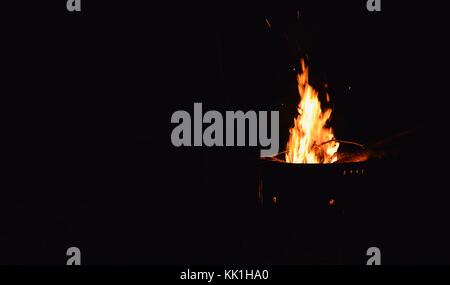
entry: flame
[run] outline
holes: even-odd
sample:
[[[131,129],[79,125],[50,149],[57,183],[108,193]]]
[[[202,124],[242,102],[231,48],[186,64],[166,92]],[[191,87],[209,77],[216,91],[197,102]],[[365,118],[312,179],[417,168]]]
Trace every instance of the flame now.
[[[289,130],[290,134],[286,149],[285,160],[289,163],[334,163],[337,159],[337,152],[339,144],[335,139],[332,128],[325,127],[331,115],[331,109],[326,109],[322,113],[321,105],[318,96],[318,92],[311,87],[308,82],[308,70],[303,59],[301,61],[302,68],[302,72],[297,75],[298,86],[299,94],[301,99],[297,109],[298,115],[294,120],[294,126]],[[327,93],[327,102],[330,96]]]

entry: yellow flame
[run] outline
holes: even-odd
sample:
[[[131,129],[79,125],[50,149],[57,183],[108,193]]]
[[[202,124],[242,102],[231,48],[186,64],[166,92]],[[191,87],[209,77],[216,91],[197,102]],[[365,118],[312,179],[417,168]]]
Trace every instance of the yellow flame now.
[[[335,138],[331,127],[327,129],[326,124],[331,115],[331,109],[326,109],[322,113],[321,105],[318,96],[318,92],[309,85],[308,80],[308,70],[303,59],[301,60],[302,72],[297,75],[298,89],[301,100],[297,108],[298,115],[294,120],[294,126],[289,130],[290,136],[287,145],[285,159],[287,163],[334,163],[337,159],[337,151],[339,146],[339,142],[333,141]],[[327,93],[327,102],[330,96]]]

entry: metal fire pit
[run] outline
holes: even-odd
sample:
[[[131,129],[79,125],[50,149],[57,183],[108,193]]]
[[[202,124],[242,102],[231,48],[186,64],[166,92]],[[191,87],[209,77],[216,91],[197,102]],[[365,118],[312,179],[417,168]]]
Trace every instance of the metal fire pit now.
[[[261,158],[259,165],[259,177],[257,193],[257,200],[261,210],[261,218],[265,226],[260,234],[267,262],[278,264],[360,264],[364,255],[361,253],[369,242],[365,237],[368,230],[363,223],[357,220],[361,217],[361,212],[368,211],[374,208],[377,200],[372,191],[366,191],[372,168],[369,162],[321,164],[290,164]],[[359,241],[360,245],[353,240]]]
[[[322,164],[293,164],[261,159],[259,167],[259,177],[257,197],[259,205],[263,207],[281,207],[298,212],[315,210],[337,206],[345,201],[338,200],[351,188],[358,187],[357,183],[365,176],[369,173],[368,162],[344,163]]]

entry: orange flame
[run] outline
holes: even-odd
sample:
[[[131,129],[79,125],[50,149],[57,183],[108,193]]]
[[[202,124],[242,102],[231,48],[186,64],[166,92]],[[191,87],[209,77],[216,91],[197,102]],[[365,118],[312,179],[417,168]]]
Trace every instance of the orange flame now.
[[[301,99],[297,108],[298,112],[298,116],[294,120],[294,126],[289,130],[290,134],[286,149],[285,160],[289,163],[334,163],[337,159],[337,152],[339,144],[335,139],[332,128],[327,128],[326,124],[331,115],[331,109],[326,109],[322,113],[321,105],[318,96],[318,92],[311,87],[308,82],[308,70],[303,59],[301,60],[302,72],[297,75],[298,86],[299,94]],[[330,96],[327,93],[327,102]]]

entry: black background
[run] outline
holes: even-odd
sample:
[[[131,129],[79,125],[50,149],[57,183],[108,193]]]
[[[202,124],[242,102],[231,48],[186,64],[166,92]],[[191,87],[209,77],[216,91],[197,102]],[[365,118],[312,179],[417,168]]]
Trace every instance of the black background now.
[[[19,133],[23,136],[10,169],[19,171],[4,199],[5,221],[1,238],[1,263],[24,264],[64,264],[68,246],[81,247],[84,264],[159,264],[260,263],[253,239],[257,238],[258,228],[266,226],[259,216],[255,197],[257,176],[256,161],[260,150],[252,148],[174,148],[170,142],[170,117],[175,110],[193,111],[193,102],[202,102],[205,110],[279,110],[282,149],[298,102],[295,78],[300,57],[308,57],[314,84],[319,90],[327,82],[332,100],[334,129],[337,137],[365,143],[374,142],[406,130],[415,130],[419,134],[406,146],[401,161],[409,170],[395,169],[401,173],[396,181],[384,181],[382,193],[412,193],[411,205],[397,208],[415,234],[398,253],[393,247],[388,254],[392,263],[449,263],[447,239],[448,195],[440,183],[445,167],[440,167],[436,145],[442,139],[437,124],[445,86],[442,73],[441,40],[445,36],[440,7],[406,2],[396,5],[382,0],[382,13],[369,13],[365,1],[310,1],[230,3],[226,1],[181,1],[162,3],[146,1],[83,1],[83,11],[77,14],[65,11],[65,2],[55,8],[58,19],[45,21],[45,27],[33,29],[33,23],[22,24],[29,33],[18,51],[21,55],[19,94],[37,94],[29,99],[20,99]],[[419,255],[413,258],[408,246],[417,246]]]

